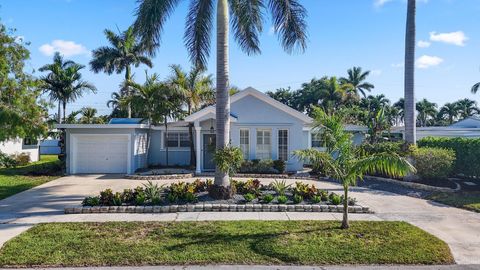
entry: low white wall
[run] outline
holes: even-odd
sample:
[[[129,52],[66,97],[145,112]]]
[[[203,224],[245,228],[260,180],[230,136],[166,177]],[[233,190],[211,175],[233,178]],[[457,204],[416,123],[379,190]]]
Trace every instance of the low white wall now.
[[[4,153],[9,155],[21,153],[26,153],[30,155],[30,158],[32,162],[38,161],[39,159],[39,147],[37,146],[23,146],[22,139],[14,139],[16,140],[11,140],[3,142],[0,143],[0,151]]]

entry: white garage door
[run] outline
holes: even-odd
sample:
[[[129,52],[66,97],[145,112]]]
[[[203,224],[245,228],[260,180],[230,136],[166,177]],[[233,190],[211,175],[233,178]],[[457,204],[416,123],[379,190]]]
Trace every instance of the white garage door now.
[[[129,137],[128,135],[78,135],[73,139],[74,145],[74,152],[72,173],[127,173]]]

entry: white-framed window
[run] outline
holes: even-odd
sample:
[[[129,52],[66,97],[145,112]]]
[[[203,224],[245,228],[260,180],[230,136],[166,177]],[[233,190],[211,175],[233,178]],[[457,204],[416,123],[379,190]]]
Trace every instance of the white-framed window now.
[[[244,159],[249,159],[249,154],[250,142],[249,133],[250,135],[249,129],[240,129],[240,147],[243,154]]]
[[[271,159],[271,130],[269,129],[257,129],[256,134],[256,158],[259,159]]]
[[[279,130],[278,131],[278,159],[285,161],[288,161],[288,130],[286,129],[281,129]]]
[[[311,146],[314,148],[320,148],[324,146],[323,142],[321,138],[321,133],[317,132],[311,134]]]
[[[177,148],[183,148],[190,147],[190,143],[189,136],[188,132],[167,132],[165,136],[165,146]]]

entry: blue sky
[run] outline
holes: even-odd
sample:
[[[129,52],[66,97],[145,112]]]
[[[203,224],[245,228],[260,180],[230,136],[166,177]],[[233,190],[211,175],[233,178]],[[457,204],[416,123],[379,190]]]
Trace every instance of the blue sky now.
[[[262,91],[267,91],[289,86],[296,90],[303,82],[326,75],[333,76],[343,76],[348,68],[359,66],[372,71],[369,81],[376,84],[372,94],[384,94],[394,102],[403,95],[403,67],[406,0],[304,0],[303,2],[309,13],[308,21],[309,43],[305,53],[290,55],[284,52],[279,44],[276,36],[271,33],[270,19],[265,20],[264,32],[261,37],[262,54],[253,57],[244,55],[231,38],[230,67],[231,83],[241,88],[252,86]],[[416,99],[426,98],[439,104],[467,97],[479,101],[480,97],[470,94],[469,90],[473,83],[480,81],[480,15],[480,0],[418,0],[417,19],[417,50]],[[104,28],[125,30],[134,20],[133,12],[136,6],[136,1],[118,0],[4,0],[0,2],[0,18],[8,27],[17,28],[16,34],[30,42],[31,58],[28,66],[33,70],[52,61],[52,53],[58,49],[69,59],[87,65],[90,59],[90,51],[100,46],[107,44],[103,34]],[[180,64],[186,69],[190,66],[187,53],[183,43],[183,33],[187,4],[185,0],[177,9],[166,25],[162,44],[151,71],[166,77],[170,74],[169,65]],[[68,111],[77,110],[85,106],[96,107],[101,115],[111,112],[105,105],[112,92],[117,91],[123,75],[94,74],[85,68],[84,78],[96,85],[99,90],[97,94],[88,94],[75,103],[68,106]],[[135,71],[135,80],[144,81],[144,65]],[[210,57],[208,73],[215,74],[215,59],[214,54]]]

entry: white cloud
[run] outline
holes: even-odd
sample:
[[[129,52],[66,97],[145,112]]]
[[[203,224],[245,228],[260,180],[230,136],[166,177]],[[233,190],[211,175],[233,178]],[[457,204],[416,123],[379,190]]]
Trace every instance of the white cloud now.
[[[383,6],[385,4],[393,0],[374,0],[374,6],[378,8]]]
[[[374,76],[379,76],[381,75],[383,71],[379,69],[374,69],[373,71],[372,69],[370,73]]]
[[[417,59],[416,64],[418,68],[422,69],[426,69],[431,67],[440,65],[444,60],[442,58],[435,56],[423,55]]]
[[[426,48],[430,47],[431,43],[431,42],[420,40],[417,44],[418,47],[422,48]]]
[[[459,46],[465,46],[465,42],[469,39],[468,38],[462,31],[458,31],[456,32],[442,33],[430,32],[430,40],[433,41],[456,45]]]
[[[404,67],[404,63],[402,62],[398,63],[394,63],[390,65],[394,68],[403,68]]]
[[[58,40],[54,40],[49,44],[43,44],[43,45],[39,47],[40,52],[47,56],[51,56],[56,52],[58,52],[63,55],[69,57],[67,56],[82,55],[89,55],[90,51],[84,46],[82,44],[78,44],[73,41]]]

